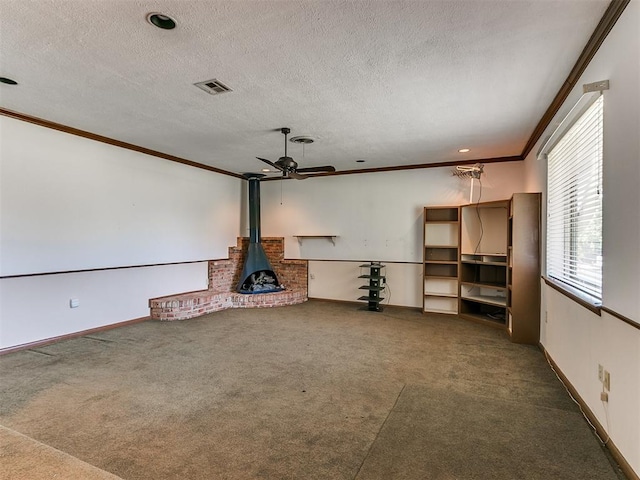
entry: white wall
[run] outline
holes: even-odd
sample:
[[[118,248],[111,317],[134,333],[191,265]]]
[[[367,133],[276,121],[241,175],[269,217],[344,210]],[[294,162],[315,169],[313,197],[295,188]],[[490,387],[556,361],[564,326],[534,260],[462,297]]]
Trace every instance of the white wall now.
[[[368,295],[368,291],[362,290],[358,287],[369,284],[367,279],[358,279],[359,275],[368,274],[369,270],[360,266],[363,262],[333,261],[309,261],[308,293],[311,298],[318,298],[353,302],[359,297]],[[422,265],[417,263],[385,263],[384,275],[386,276],[387,288],[381,295],[384,299],[381,305],[397,305],[422,308]]]
[[[386,265],[392,305],[422,307],[422,291],[421,280],[423,207],[427,205],[457,205],[469,202],[470,180],[453,176],[449,167],[417,170],[386,172],[318,178],[300,181],[262,182],[262,235],[267,236],[285,236],[285,257],[318,260],[323,262],[311,262],[308,271],[316,277],[308,280],[310,297],[343,300],[354,300],[363,292],[356,289],[363,282],[351,273],[359,271],[359,263],[372,260],[383,261]],[[514,192],[522,191],[524,167],[522,161],[485,165],[481,201],[508,199]],[[334,245],[326,239],[309,239],[298,242],[293,235],[337,235]],[[476,183],[474,201],[478,200],[480,191]]]
[[[580,97],[583,84],[610,79],[610,89],[604,93],[603,250],[603,305],[640,324],[640,188],[640,28],[640,1],[632,0],[596,55],[543,138],[553,130]],[[609,433],[613,442],[638,474],[640,469],[640,330],[604,312],[600,317],[543,284],[541,343]],[[536,147],[525,161],[526,187],[529,191],[545,191],[546,163],[535,158]],[[598,378],[598,363],[611,372],[611,390],[608,403],[601,403],[599,394],[602,388]]]
[[[128,320],[148,315],[147,300],[155,296],[207,288],[206,259],[228,257],[228,247],[235,245],[240,223],[241,180],[168,161],[4,117],[0,117],[0,337],[1,348]],[[139,268],[37,276],[26,275],[131,266]],[[70,310],[68,300],[73,297],[80,299],[81,307]],[[199,263],[152,267],[148,265],[195,261]]]
[[[168,161],[0,116],[1,153],[2,157],[0,204],[3,212],[0,221],[0,276],[43,272],[197,260],[226,257],[228,247],[235,244],[239,221],[238,208],[240,180]]]
[[[148,299],[181,292],[207,289],[207,261],[198,263],[110,270],[0,279],[0,348],[15,346],[133,319],[149,316]],[[69,304],[71,298],[80,300],[80,306],[72,309]]]

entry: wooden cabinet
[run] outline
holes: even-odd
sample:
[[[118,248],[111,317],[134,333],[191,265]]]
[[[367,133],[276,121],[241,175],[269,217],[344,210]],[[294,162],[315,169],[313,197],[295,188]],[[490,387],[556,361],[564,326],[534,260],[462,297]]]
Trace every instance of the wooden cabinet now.
[[[464,205],[460,207],[424,207],[424,233],[423,274],[424,288],[423,312],[458,314],[464,318],[507,330],[513,341],[519,343],[538,344],[539,340],[540,312],[540,231],[541,193],[517,193],[509,200]]]
[[[423,312],[454,314],[458,313],[459,277],[459,251],[460,229],[459,215],[460,209],[456,207],[424,207],[423,254]]]
[[[511,199],[508,223],[508,282],[509,302],[507,327],[513,342],[538,345],[540,333],[540,287],[541,269],[540,262],[541,208],[541,193],[515,193]]]

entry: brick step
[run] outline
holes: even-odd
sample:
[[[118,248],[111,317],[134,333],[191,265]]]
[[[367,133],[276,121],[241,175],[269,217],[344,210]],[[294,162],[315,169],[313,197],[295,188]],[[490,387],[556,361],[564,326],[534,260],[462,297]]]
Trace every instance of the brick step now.
[[[291,305],[305,302],[308,298],[307,282],[308,264],[307,260],[284,260],[284,237],[263,237],[261,241],[266,254],[280,282],[286,287],[285,291],[260,294],[240,294],[235,291],[244,262],[250,239],[243,237],[237,237],[237,246],[229,248],[229,259],[210,260],[208,266],[208,290],[188,292],[150,299],[151,318],[162,320],[183,320],[231,308],[264,308]]]
[[[278,292],[259,294],[242,294],[235,292],[220,292],[205,290],[167,296],[148,300],[152,319],[168,321],[188,319],[231,308],[266,308],[298,304],[308,300],[306,289],[292,289]]]

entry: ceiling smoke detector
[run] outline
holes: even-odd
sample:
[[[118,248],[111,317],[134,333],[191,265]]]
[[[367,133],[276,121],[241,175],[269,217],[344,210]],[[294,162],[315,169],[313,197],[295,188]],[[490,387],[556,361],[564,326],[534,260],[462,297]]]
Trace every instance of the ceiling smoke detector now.
[[[208,93],[212,95],[216,95],[229,92],[233,90],[216,79],[206,81],[195,83],[194,85]]]

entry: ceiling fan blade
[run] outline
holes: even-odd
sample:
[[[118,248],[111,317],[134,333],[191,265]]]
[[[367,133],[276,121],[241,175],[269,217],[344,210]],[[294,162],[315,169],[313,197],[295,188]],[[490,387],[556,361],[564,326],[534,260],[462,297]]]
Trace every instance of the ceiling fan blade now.
[[[256,157],[257,159],[262,161],[275,168],[279,170],[284,172],[285,170],[280,166],[273,162],[269,160],[258,157]]]
[[[297,172],[313,173],[311,172],[334,172],[336,171],[335,167],[331,166],[319,166],[315,167],[299,168],[298,167]]]
[[[302,175],[294,171],[289,171],[288,174],[290,177],[298,180],[302,180],[308,178],[306,175]]]

